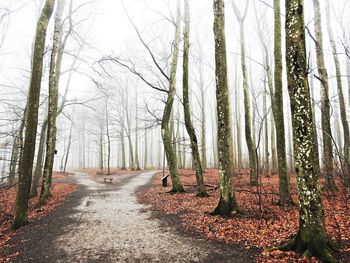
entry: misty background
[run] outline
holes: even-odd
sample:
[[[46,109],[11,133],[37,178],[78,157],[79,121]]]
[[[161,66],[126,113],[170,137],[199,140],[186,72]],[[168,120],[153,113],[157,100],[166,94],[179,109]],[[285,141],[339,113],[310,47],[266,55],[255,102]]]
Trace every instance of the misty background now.
[[[74,31],[68,41],[64,56],[60,86],[60,101],[67,89],[67,103],[58,118],[57,154],[55,161],[55,170],[60,170],[71,137],[71,147],[68,168],[80,168],[99,167],[102,161],[106,167],[108,141],[110,141],[112,167],[121,167],[121,139],[125,143],[127,164],[130,158],[130,140],[135,153],[136,137],[138,153],[142,166],[146,155],[149,167],[160,168],[163,164],[163,151],[159,123],[164,105],[164,95],[152,89],[125,68],[112,62],[110,58],[118,58],[133,66],[145,78],[153,83],[163,83],[147,50],[142,44],[132,23],[137,27],[143,40],[154,53],[161,66],[167,71],[169,67],[173,36],[175,28],[171,21],[176,14],[176,1],[154,0],[124,0],[124,4],[118,0],[74,0],[73,7],[75,11],[73,18]],[[42,7],[43,1],[31,0],[0,0],[0,136],[1,176],[5,176],[8,171],[12,141],[23,114],[29,83],[32,48],[37,18]],[[200,82],[204,88],[206,127],[206,154],[209,167],[214,165],[216,146],[214,47],[212,0],[191,0],[190,95],[196,132],[200,136],[202,123]],[[259,133],[263,116],[263,96],[267,89],[263,65],[264,55],[258,30],[258,24],[262,30],[263,40],[268,44],[271,62],[273,58],[273,0],[251,0],[249,4],[245,31],[252,111],[252,118],[256,140],[259,141],[258,134],[263,138],[264,132]],[[240,62],[240,50],[239,25],[232,9],[231,1],[226,1],[226,36],[234,138],[240,129],[241,141],[246,160],[248,159],[244,135],[244,119],[242,77]],[[345,30],[350,21],[350,3],[346,0],[331,1],[331,22],[341,62],[342,77],[346,104],[349,110],[350,93],[349,68],[344,49],[350,42],[350,36]],[[326,25],[325,5],[321,2],[325,58],[330,80],[331,123],[338,149],[342,144],[338,100],[334,65]],[[173,111],[175,142],[185,161],[185,167],[192,167],[189,145],[183,119],[181,77],[181,54],[178,69],[177,96]],[[314,43],[311,36],[307,34],[307,43],[312,91],[317,127],[320,135],[320,84],[316,77]],[[47,101],[51,35],[47,36],[45,62],[39,117],[45,117]],[[292,157],[290,111],[289,100],[284,71],[284,104],[287,145],[287,154]],[[305,1],[305,24],[313,35],[313,10],[311,1]],[[245,1],[235,1],[243,12]],[[270,134],[272,113],[271,109],[268,117]],[[40,119],[37,137],[39,141],[40,125],[44,119]],[[262,143],[259,148],[260,153],[264,150]],[[49,24],[52,30],[53,18]],[[268,109],[271,103],[268,95]],[[282,0],[282,16],[284,4]]]

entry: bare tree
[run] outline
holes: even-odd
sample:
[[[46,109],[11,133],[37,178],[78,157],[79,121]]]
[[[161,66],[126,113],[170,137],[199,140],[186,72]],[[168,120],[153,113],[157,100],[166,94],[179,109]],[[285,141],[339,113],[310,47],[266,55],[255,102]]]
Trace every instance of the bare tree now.
[[[19,173],[19,179],[13,223],[13,228],[18,228],[22,226],[26,223],[26,217],[28,206],[32,176],[33,161],[35,152],[36,130],[37,130],[38,116],[39,100],[40,94],[44,51],[47,27],[53,11],[55,0],[46,0],[37,24],[36,35],[34,47],[32,66],[32,71],[27,103],[26,127],[25,134],[25,138],[22,156],[20,160]]]
[[[350,167],[350,136],[349,127],[345,105],[345,102],[342,83],[341,70],[336,43],[334,39],[333,31],[332,29],[331,22],[330,7],[329,0],[326,0],[326,18],[327,29],[331,46],[331,51],[332,49],[334,63],[336,71],[337,88],[339,100],[340,112],[342,127],[343,125],[344,143],[343,150],[344,158],[343,162],[345,174],[347,175],[347,181],[350,181],[348,174],[350,170],[349,165]]]
[[[320,4],[318,0],[313,0],[315,18],[314,19],[315,35],[316,55],[318,71],[319,76],[315,76],[321,81],[321,108],[322,128],[323,150],[323,169],[325,174],[326,180],[326,188],[330,190],[336,190],[337,188],[334,181],[333,174],[333,160],[332,139],[332,135],[330,119],[331,118],[330,109],[329,91],[328,74],[325,64],[324,58],[323,47],[323,40],[321,23],[321,19]]]
[[[183,66],[183,104],[184,112],[185,124],[190,140],[192,152],[192,156],[196,173],[196,177],[198,189],[197,196],[200,197],[204,197],[208,196],[204,185],[202,164],[200,158],[198,146],[198,142],[194,127],[191,118],[191,111],[189,101],[189,82],[188,78],[189,72],[189,59],[190,39],[189,41],[190,33],[190,17],[189,4],[188,0],[184,0],[185,9],[185,13],[184,17],[185,21],[184,31]]]
[[[255,143],[252,134],[251,119],[250,98],[249,93],[248,74],[246,60],[245,34],[245,21],[248,9],[249,0],[246,1],[245,8],[242,15],[240,11],[233,0],[232,2],[233,9],[240,26],[240,34],[241,56],[241,63],[243,78],[244,103],[245,117],[245,133],[249,156],[250,170],[250,185],[258,185],[258,178],[257,163],[255,151]],[[253,124],[255,123],[253,120]]]
[[[50,67],[49,84],[49,90],[48,117],[46,143],[46,152],[42,184],[39,203],[44,204],[50,196],[51,191],[52,175],[54,160],[56,149],[56,139],[57,129],[56,125],[58,102],[58,92],[62,59],[63,52],[61,44],[62,42],[62,36],[63,28],[62,17],[65,4],[65,0],[57,0],[57,5],[55,19],[55,25],[51,55]]]
[[[225,21],[224,0],[214,0],[214,28],[215,50],[215,60],[216,90],[217,112],[218,142],[219,179],[220,189],[220,199],[218,204],[212,214],[229,215],[236,212],[238,209],[232,182],[234,170],[233,167],[233,148],[232,129],[230,107],[228,86],[227,73],[226,43],[225,32]]]
[[[316,135],[313,126],[312,108],[311,104],[310,91],[307,74],[307,64],[305,40],[304,9],[303,0],[286,0],[286,56],[288,83],[288,89],[291,102],[291,107],[293,131],[293,141],[295,152],[295,161],[297,176],[299,207],[299,229],[297,235],[281,249],[294,250],[308,256],[316,256],[322,259],[326,262],[335,262],[334,258],[330,255],[330,242],[326,232],[324,214],[320,184],[320,174],[316,149],[315,139]]]

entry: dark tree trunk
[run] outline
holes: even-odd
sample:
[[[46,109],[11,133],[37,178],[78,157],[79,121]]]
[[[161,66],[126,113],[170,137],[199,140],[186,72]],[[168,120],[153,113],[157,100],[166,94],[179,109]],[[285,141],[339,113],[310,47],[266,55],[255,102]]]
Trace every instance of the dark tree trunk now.
[[[27,219],[28,199],[29,201],[34,156],[35,152],[36,135],[37,129],[38,117],[39,99],[40,95],[44,52],[47,27],[53,11],[55,0],[46,0],[45,5],[38,20],[34,47],[32,68],[32,72],[29,90],[27,102],[27,109],[26,126],[24,146],[19,169],[19,180],[16,198],[16,203],[14,213],[13,228],[18,228],[22,226],[26,223]]]

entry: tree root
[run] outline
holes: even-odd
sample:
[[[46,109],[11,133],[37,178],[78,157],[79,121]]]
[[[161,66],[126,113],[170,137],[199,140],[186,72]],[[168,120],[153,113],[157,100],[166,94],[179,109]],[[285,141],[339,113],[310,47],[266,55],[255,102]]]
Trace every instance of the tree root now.
[[[176,194],[185,193],[186,192],[183,188],[181,189],[172,188],[171,190],[166,193],[171,194]]]
[[[211,196],[207,193],[205,192],[204,192],[198,192],[196,196],[197,197],[202,198],[206,198]]]
[[[229,216],[238,215],[242,215],[244,214],[242,210],[236,205],[232,204],[229,206],[224,205],[221,203],[219,203],[215,209],[213,210],[215,211],[210,212],[209,215],[216,216]]]
[[[270,250],[271,251],[277,250],[286,251],[294,251],[299,254],[305,257],[309,258],[313,257],[313,256],[322,260],[322,262],[329,263],[336,263],[337,261],[331,254],[331,252],[339,250],[338,249],[338,247],[332,242],[328,240],[326,246],[327,247],[320,250],[315,249],[314,247],[306,244],[300,239],[299,234],[284,244],[279,247],[275,247]]]
[[[278,206],[285,207],[295,207],[298,205],[291,199],[285,202],[282,202],[280,199],[278,202]]]

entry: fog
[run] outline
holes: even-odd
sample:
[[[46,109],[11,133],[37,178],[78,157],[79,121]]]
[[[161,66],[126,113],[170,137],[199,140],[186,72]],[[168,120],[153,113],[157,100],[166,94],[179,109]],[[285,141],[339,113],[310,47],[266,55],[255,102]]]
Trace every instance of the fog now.
[[[71,147],[68,160],[67,169],[107,166],[109,142],[111,167],[120,167],[122,163],[121,140],[125,143],[127,167],[130,161],[130,144],[134,155],[137,148],[140,165],[155,168],[162,168],[164,158],[161,134],[159,126],[164,106],[165,94],[151,88],[140,77],[155,85],[166,86],[166,81],[152,60],[148,47],[164,72],[169,72],[175,26],[173,22],[176,16],[176,0],[151,0],[76,0],[73,4],[73,32],[68,40],[63,59],[59,92],[59,106],[67,89],[66,104],[57,121],[57,154],[55,158],[55,171],[63,168],[71,132]],[[0,136],[2,177],[8,173],[14,137],[22,118],[28,90],[31,70],[31,60],[36,24],[43,2],[35,0],[0,0]],[[212,0],[191,0],[190,79],[190,97],[193,114],[192,119],[199,138],[202,132],[200,78],[205,90],[204,94],[206,125],[206,154],[209,168],[214,166],[216,146],[214,47]],[[264,40],[268,45],[272,66],[273,56],[273,0],[250,0],[245,29],[253,128],[256,142],[263,138],[265,132],[260,132],[263,122],[263,97],[266,87],[263,50],[258,32],[258,24],[262,29]],[[241,130],[240,140],[247,166],[248,159],[244,133],[244,116],[239,27],[230,0],[226,4],[226,36],[232,118],[235,146],[237,130]],[[344,46],[350,44],[350,33],[348,27],[350,20],[350,5],[347,0],[331,1],[331,21],[340,60],[345,99],[348,110],[350,99],[346,64],[350,60],[345,56]],[[185,167],[192,167],[191,151],[184,123],[182,102],[182,44],[180,44],[180,57],[177,76],[177,92],[173,110],[174,141],[179,155],[185,158]],[[326,26],[325,7],[321,1],[325,59],[329,75],[332,112],[331,122],[338,148],[343,146],[334,63]],[[40,127],[46,117],[47,107],[49,65],[53,31],[53,19],[51,19],[46,40],[46,49],[39,114],[38,143],[40,136]],[[320,89],[315,68],[315,45],[310,35],[306,32],[310,72],[317,130],[320,136]],[[286,76],[284,72],[284,104],[287,152],[288,156],[292,156],[289,96],[287,90]],[[305,1],[305,22],[310,33],[314,35],[312,1]],[[70,1],[67,0],[64,12],[65,23],[64,32],[68,30],[68,16]],[[122,61],[138,72],[139,77],[132,73],[127,68],[115,63],[115,59]],[[245,1],[235,1],[243,13]],[[272,112],[267,116],[270,136]],[[261,142],[258,153],[263,154],[264,146]],[[282,0],[282,20],[284,20],[284,4]],[[269,110],[271,103],[268,95],[267,104]],[[145,44],[141,43],[137,30]],[[322,144],[319,136],[320,150]]]

